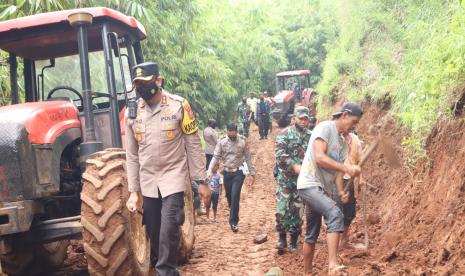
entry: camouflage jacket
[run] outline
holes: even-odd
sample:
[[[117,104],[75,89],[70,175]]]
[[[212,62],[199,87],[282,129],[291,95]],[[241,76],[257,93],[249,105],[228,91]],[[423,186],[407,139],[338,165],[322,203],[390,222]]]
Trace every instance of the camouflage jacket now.
[[[293,176],[297,177],[292,167],[295,164],[301,165],[307,149],[311,134],[311,130],[307,128],[302,131],[302,132],[297,129],[295,125],[287,127],[283,130],[277,135],[276,140],[275,157],[276,155],[276,164],[278,179],[283,177],[289,179],[293,177]]]
[[[240,102],[237,107],[236,113],[237,112],[239,116],[238,119],[240,122],[244,122],[248,121],[248,118],[251,111],[250,106],[246,103]]]

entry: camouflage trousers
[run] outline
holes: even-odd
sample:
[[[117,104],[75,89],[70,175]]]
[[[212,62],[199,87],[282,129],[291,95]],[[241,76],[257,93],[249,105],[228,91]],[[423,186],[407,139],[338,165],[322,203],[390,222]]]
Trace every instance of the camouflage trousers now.
[[[280,233],[284,233],[286,232],[300,234],[301,230],[302,221],[304,212],[304,204],[302,200],[298,194],[296,185],[296,181],[289,180],[287,181],[278,181],[276,193],[277,205],[275,216],[276,216],[276,230]]]
[[[249,135],[250,122],[248,121],[240,121],[238,122],[239,128],[239,132],[240,134],[245,136],[246,137],[250,136]]]

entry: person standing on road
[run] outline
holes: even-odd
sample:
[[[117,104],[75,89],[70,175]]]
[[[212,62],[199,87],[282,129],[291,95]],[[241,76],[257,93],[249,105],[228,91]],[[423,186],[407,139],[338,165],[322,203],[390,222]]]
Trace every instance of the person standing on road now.
[[[238,118],[238,122],[240,126],[240,134],[246,137],[249,135],[250,119],[251,108],[250,107],[247,103],[247,96],[243,95],[245,96],[242,96],[242,100],[238,105],[236,111],[236,118]]]
[[[224,170],[224,187],[227,200],[230,211],[230,216],[229,221],[232,232],[238,232],[240,194],[245,177],[243,163],[245,162],[252,177],[252,183],[249,185],[254,185],[256,172],[251,160],[251,156],[247,142],[245,137],[237,134],[237,127],[234,123],[230,123],[227,127],[227,136],[220,139],[215,149],[213,158],[210,164],[207,174],[209,179],[212,177],[212,171],[216,164],[223,160]]]
[[[270,109],[274,104],[274,100],[270,97],[269,96],[267,91],[264,91],[264,93],[265,101],[269,103]],[[273,124],[272,123],[273,119],[272,116],[269,116],[269,122],[267,135],[268,134],[272,132],[272,128]]]
[[[146,62],[136,65],[133,69],[134,75],[133,84],[140,97],[138,101],[137,116],[134,120],[126,114],[125,119],[127,166],[129,198],[126,204],[128,209],[132,212],[136,211],[139,199],[138,193],[142,193],[143,209],[143,219],[151,245],[151,259],[158,275],[179,275],[177,268],[177,254],[180,236],[178,227],[184,223],[184,192],[191,179],[200,183],[199,192],[207,199],[211,192],[205,181],[205,161],[198,133],[198,124],[189,103],[184,98],[168,93],[161,88],[162,81],[159,77],[158,64],[151,62]]]
[[[277,247],[279,255],[283,253],[287,246],[287,240],[286,233],[290,232],[290,238],[289,251],[293,252],[297,251],[297,241],[301,231],[302,220],[304,209],[304,205],[297,191],[297,179],[308,144],[311,134],[310,128],[308,130],[309,120],[309,109],[303,106],[296,107],[294,113],[296,120],[295,124],[284,129],[276,136],[276,147],[275,151],[277,171],[277,182],[276,197],[277,201],[276,216],[276,229],[279,234],[279,239]]]
[[[215,130],[216,126],[216,120],[212,119],[209,119],[207,123],[207,127],[205,128],[203,132],[203,136],[205,143],[206,164],[206,169],[208,169],[210,163],[213,156],[214,150],[218,141],[218,134]]]
[[[333,199],[333,191],[337,190],[342,202],[347,203],[349,194],[343,190],[342,183],[343,174],[349,174],[354,177],[360,174],[360,166],[343,164],[347,156],[347,145],[343,135],[347,135],[357,124],[364,113],[358,104],[346,103],[340,111],[333,114],[335,120],[322,122],[316,126],[312,133],[297,182],[298,192],[307,207],[306,211],[307,225],[304,247],[304,261],[305,273],[311,273],[314,253],[321,226],[322,216],[324,217],[327,228],[328,260],[329,274],[332,275],[346,268],[338,263],[337,256],[340,234],[344,232],[344,215]]]
[[[223,180],[223,176],[218,172],[219,166],[218,162],[215,167],[212,170],[212,175],[208,182],[210,189],[212,190],[211,203],[210,205],[206,206],[206,213],[208,220],[210,217],[209,218],[210,211],[210,207],[212,207],[213,211],[213,221],[217,223],[217,210],[220,196],[222,192]]]
[[[254,125],[258,125],[257,120],[257,108],[258,100],[255,93],[251,92],[250,95],[250,96],[247,100],[247,102],[250,107],[251,111],[250,116],[250,120],[251,120],[256,124]]]
[[[269,129],[270,119],[270,106],[269,102],[265,100],[265,97],[264,93],[260,93],[260,99],[257,106],[257,113],[259,125],[259,130],[260,140],[265,139],[267,139]]]

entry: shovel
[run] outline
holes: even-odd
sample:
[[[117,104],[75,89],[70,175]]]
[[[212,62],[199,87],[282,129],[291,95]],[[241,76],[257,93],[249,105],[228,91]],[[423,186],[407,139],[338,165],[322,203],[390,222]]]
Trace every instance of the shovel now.
[[[362,156],[358,164],[358,166],[362,167],[368,158],[378,146],[379,146],[386,160],[390,166],[395,167],[400,167],[401,163],[399,157],[397,156],[393,146],[391,144],[380,137],[378,137],[362,154]],[[364,227],[364,244],[360,243],[354,244],[354,249],[364,250],[364,251],[368,250],[369,243],[367,215],[366,187],[366,185],[362,185],[362,215]],[[354,186],[353,178],[351,178],[346,188],[345,189],[345,193]]]

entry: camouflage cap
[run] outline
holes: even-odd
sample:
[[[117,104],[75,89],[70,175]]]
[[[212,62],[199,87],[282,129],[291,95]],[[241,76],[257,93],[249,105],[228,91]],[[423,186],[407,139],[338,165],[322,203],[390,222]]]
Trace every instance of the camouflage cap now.
[[[306,116],[307,118],[311,117],[309,115],[309,109],[307,107],[301,106],[297,106],[299,107],[296,107],[294,111],[294,115],[299,118]]]
[[[133,75],[134,77],[133,82],[137,80],[143,80],[147,81],[152,79],[154,75],[155,76],[157,77],[159,76],[159,72],[157,63],[149,62],[144,62],[133,67]]]

